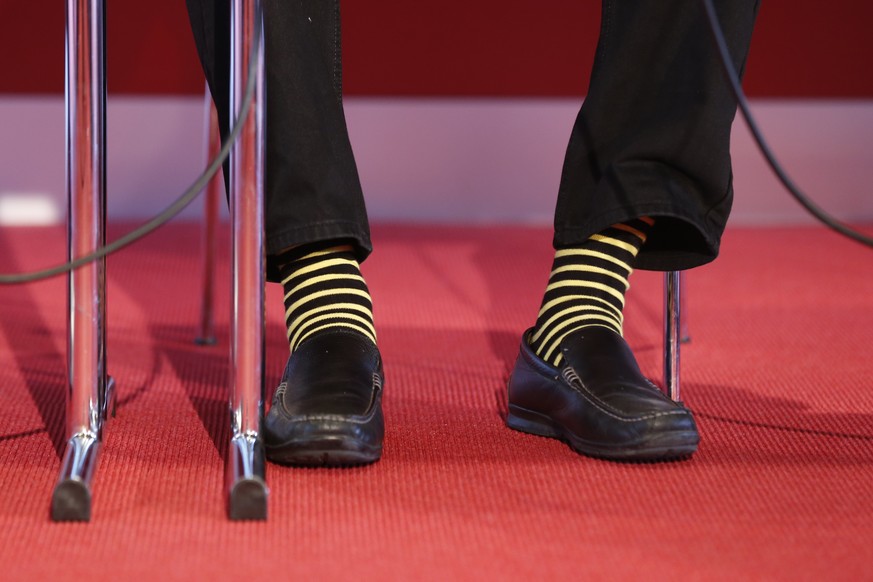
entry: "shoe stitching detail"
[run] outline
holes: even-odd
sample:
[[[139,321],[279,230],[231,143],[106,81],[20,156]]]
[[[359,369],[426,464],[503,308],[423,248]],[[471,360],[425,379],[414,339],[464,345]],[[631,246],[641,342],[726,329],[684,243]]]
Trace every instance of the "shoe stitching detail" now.
[[[362,415],[339,415],[335,414],[295,415],[290,413],[285,406],[283,397],[279,402],[280,407],[284,417],[289,421],[324,420],[328,420],[349,422],[357,424],[363,424],[369,422],[375,417],[376,413],[379,409],[377,405],[380,399],[379,394],[381,387],[381,378],[377,373],[373,373],[373,390],[367,413]],[[284,382],[277,387],[275,398],[279,398],[284,395],[287,389],[287,383]],[[377,377],[379,380],[377,386]]]
[[[565,379],[569,382],[575,380],[578,384],[583,385],[584,383],[573,368],[569,366],[561,372],[565,375]],[[643,377],[647,387],[655,391],[660,394],[661,390],[649,379],[645,377]]]
[[[365,417],[358,415],[349,416],[339,415],[312,415],[292,416],[290,415],[287,417],[289,421],[307,421],[318,420],[341,421],[345,423],[356,424],[365,424],[371,421],[373,417],[373,412]]]
[[[593,405],[609,416],[623,422],[634,422],[673,415],[684,415],[687,411],[681,410],[658,412],[630,418],[620,416],[621,412],[605,403],[600,402],[596,395],[590,392],[581,380],[575,371],[570,365],[562,370],[562,376],[568,386],[582,396]]]

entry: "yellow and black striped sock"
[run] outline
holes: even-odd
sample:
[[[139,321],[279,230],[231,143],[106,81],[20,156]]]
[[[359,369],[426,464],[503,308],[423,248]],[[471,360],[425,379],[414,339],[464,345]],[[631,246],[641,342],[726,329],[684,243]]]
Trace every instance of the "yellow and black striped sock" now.
[[[341,328],[360,334],[376,344],[376,333],[374,328],[371,298],[357,261],[349,245],[340,245],[314,251],[286,253],[295,257],[279,267],[283,285],[286,323],[289,345],[292,353],[307,339],[325,330]]]
[[[608,327],[621,336],[625,293],[629,287],[628,278],[632,272],[636,257],[654,220],[644,217],[615,225],[591,237],[580,245],[556,251],[551,273],[535,327],[529,341],[537,356],[556,367],[561,364],[560,342],[569,334],[584,327],[595,326]]]

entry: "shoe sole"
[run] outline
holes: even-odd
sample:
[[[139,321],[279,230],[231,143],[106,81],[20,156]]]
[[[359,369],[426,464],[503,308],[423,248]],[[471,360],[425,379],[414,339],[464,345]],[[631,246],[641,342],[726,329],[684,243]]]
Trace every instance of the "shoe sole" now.
[[[692,456],[698,448],[699,436],[696,431],[675,431],[653,435],[644,441],[625,445],[613,445],[605,446],[600,443],[593,443],[579,438],[546,415],[510,404],[506,422],[508,427],[521,432],[555,439],[566,443],[577,453],[596,458],[621,461],[657,461],[678,460]]]
[[[366,445],[348,437],[334,435],[311,438],[304,441],[292,441],[275,446],[265,446],[266,455],[269,460],[275,463],[285,465],[313,467],[351,467],[372,464],[380,459],[382,450],[381,446]]]

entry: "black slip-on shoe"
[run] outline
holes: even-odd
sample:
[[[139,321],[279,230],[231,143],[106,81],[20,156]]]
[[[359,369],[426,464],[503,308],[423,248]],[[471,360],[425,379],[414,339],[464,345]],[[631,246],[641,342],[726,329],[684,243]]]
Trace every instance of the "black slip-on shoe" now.
[[[620,335],[604,327],[588,327],[571,333],[561,343],[564,367],[559,370],[539,358],[530,347],[527,340],[532,330],[525,332],[518,357],[508,385],[508,414],[506,422],[510,428],[567,442],[576,452],[590,456],[615,460],[648,461],[675,459],[690,456],[697,450],[699,435],[691,411],[666,396],[642,374],[628,345]]]
[[[264,422],[264,440],[267,459],[280,464],[315,466],[352,466],[372,463],[380,459],[384,434],[384,423],[381,405],[383,378],[381,358],[377,347],[360,334],[339,328],[316,334],[301,344],[290,357]]]

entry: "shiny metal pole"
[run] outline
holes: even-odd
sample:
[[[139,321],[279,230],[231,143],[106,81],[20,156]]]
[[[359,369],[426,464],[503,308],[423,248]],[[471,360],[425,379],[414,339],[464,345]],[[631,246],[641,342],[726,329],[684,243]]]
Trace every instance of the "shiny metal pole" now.
[[[93,251],[105,242],[105,62],[105,6],[103,0],[66,0],[66,52],[65,83],[68,216],[68,258],[73,259]],[[106,372],[105,285],[105,260],[98,260],[72,272],[68,278],[68,373],[66,426],[68,439],[59,478],[52,497],[51,516],[54,521],[88,521],[91,514],[91,485],[98,458],[104,423],[114,404],[113,382]]]
[[[258,62],[255,98],[240,135],[231,153],[230,168],[230,211],[232,247],[231,390],[230,398],[231,436],[227,461],[228,513],[231,519],[266,519],[268,490],[265,479],[265,455],[261,433],[264,408],[264,298],[265,272],[264,235],[264,81],[263,34],[259,46],[252,46],[256,28],[264,26],[258,18],[257,0],[232,0],[231,17],[231,115],[235,115],[241,105],[247,80],[247,70],[252,50],[258,50]]]
[[[687,343],[691,341],[690,329],[688,319],[687,301],[688,289],[686,283],[686,271],[680,271],[679,281],[679,285],[682,290],[680,301],[681,322],[680,329],[680,341],[683,343]]]
[[[681,281],[680,272],[676,271],[665,272],[664,299],[665,299],[664,314],[664,382],[667,395],[675,401],[680,401],[680,357],[681,339],[680,335],[681,323]]]
[[[222,180],[221,174],[217,173],[209,182],[206,188],[204,205],[203,246],[201,313],[198,334],[194,342],[200,345],[213,345],[217,342],[215,334],[214,319],[214,293],[215,283],[216,241],[219,216],[219,209]],[[207,155],[207,161],[215,158],[220,150],[220,134],[217,115],[208,88],[205,93],[205,104]]]

